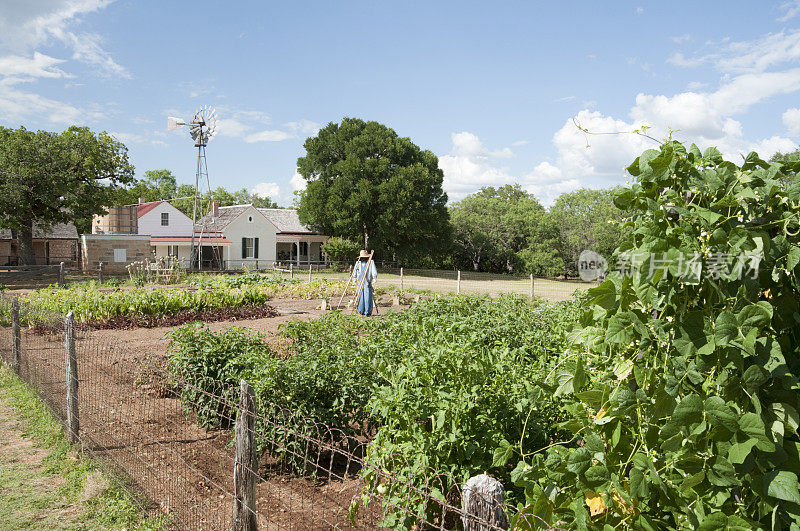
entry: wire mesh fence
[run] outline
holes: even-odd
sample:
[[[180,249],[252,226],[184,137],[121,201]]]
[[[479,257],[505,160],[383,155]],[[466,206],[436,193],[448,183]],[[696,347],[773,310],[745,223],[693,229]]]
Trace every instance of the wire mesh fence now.
[[[0,315],[14,317],[0,321],[0,359],[35,390],[82,448],[113,475],[124,489],[131,491],[144,511],[168,514],[172,527],[178,529],[487,529],[507,529],[511,522],[538,528],[548,528],[533,516],[524,517],[502,502],[502,486],[485,475],[465,489],[466,478],[454,478],[371,444],[372,428],[354,423],[348,430],[335,429],[260,398],[246,382],[220,381],[171,369],[165,354],[138,348],[123,335],[102,334],[79,323],[72,325],[71,316],[40,312],[5,295],[0,295]],[[76,370],[77,392],[69,396],[70,367]],[[494,491],[477,487],[494,481]]]

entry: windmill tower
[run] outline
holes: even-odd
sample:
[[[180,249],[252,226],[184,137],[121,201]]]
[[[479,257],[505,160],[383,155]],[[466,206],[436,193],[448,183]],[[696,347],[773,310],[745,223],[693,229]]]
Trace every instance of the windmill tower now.
[[[197,245],[195,245],[196,225],[198,217],[204,220],[203,208],[199,201],[199,186],[204,176],[206,184],[210,191],[210,185],[208,174],[206,151],[207,144],[216,133],[217,119],[215,110],[209,106],[202,106],[195,113],[192,120],[187,124],[182,118],[168,117],[168,130],[173,130],[188,125],[189,131],[197,149],[196,178],[192,216],[192,224],[193,228],[191,246],[191,271],[195,268],[195,259],[199,270],[202,270],[202,240],[207,228],[206,223],[204,222]],[[215,257],[219,257],[219,250],[216,245],[212,243],[212,250]]]

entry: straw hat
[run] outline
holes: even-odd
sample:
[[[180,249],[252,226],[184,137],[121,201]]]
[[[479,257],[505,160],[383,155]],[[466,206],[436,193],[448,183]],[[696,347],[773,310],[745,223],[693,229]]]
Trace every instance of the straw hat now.
[[[361,250],[359,256],[359,258],[369,258],[370,254],[365,250]]]

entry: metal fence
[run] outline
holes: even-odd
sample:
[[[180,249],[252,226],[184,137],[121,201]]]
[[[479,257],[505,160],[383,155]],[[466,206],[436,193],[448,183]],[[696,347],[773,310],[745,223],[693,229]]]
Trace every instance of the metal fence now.
[[[13,298],[0,295],[0,359],[30,385],[63,423],[70,439],[110,472],[123,488],[132,493],[144,511],[168,515],[173,529],[372,529],[385,527],[409,529],[507,529],[516,510],[502,502],[502,485],[483,474],[465,483],[400,456],[388,455],[370,447],[370,432],[357,429],[344,433],[259,398],[247,382],[223,382],[170,370],[164,353],[137,344],[128,332],[91,330],[67,316],[38,312]],[[533,516],[516,515],[517,521],[528,528],[548,528]]]

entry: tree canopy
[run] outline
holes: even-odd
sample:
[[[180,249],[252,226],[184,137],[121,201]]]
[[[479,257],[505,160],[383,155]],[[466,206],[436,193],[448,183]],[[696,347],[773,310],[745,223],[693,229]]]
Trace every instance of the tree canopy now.
[[[116,187],[132,182],[134,168],[129,162],[126,147],[105,132],[95,133],[84,127],[72,127],[61,133],[27,130],[23,127],[12,129],[0,127],[0,227],[16,231],[19,245],[19,257],[22,264],[32,264],[35,260],[32,243],[34,222],[40,228],[45,230],[57,223],[90,221],[93,215],[103,213]]]
[[[302,222],[326,234],[363,242],[365,248],[375,249],[376,256],[408,262],[417,262],[428,256],[444,252],[450,245],[450,225],[446,206],[447,196],[442,189],[443,173],[434,154],[417,146],[407,137],[399,137],[395,131],[380,123],[345,117],[341,123],[330,123],[315,136],[305,141],[306,156],[298,158],[298,172],[309,183],[300,196],[298,210]]]
[[[558,234],[556,250],[564,265],[564,275],[576,275],[578,257],[583,250],[593,250],[610,260],[614,251],[621,241],[622,234],[619,226],[625,214],[613,204],[614,191],[610,189],[593,190],[585,188],[572,192],[561,194],[550,209],[549,213],[553,226],[557,228]]]
[[[486,187],[456,203],[450,209],[454,235],[453,251],[456,265],[476,271],[499,272],[510,272],[539,268],[534,263],[539,259],[528,252],[524,258],[520,253],[545,240],[549,240],[554,236],[548,233],[545,209],[534,196],[514,184],[496,188]]]

